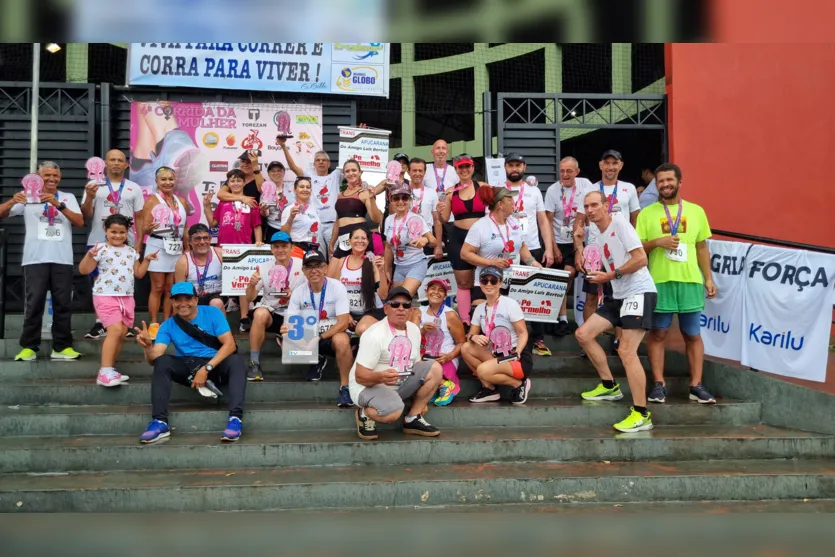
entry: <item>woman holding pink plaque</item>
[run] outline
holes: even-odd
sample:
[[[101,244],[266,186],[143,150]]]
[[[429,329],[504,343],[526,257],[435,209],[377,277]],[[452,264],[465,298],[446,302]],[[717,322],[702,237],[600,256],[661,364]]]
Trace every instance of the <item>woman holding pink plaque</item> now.
[[[383,216],[376,202],[376,195],[378,188],[384,188],[384,181],[374,189],[362,180],[362,172],[359,162],[354,159],[350,159],[344,163],[342,172],[348,185],[338,196],[335,206],[337,217],[335,222],[329,251],[336,258],[344,258],[350,253],[351,249],[349,238],[352,231],[358,228],[364,228],[372,233],[371,247],[376,255],[383,255],[383,243],[379,234],[373,234],[379,227],[383,220]]]
[[[176,264],[188,243],[188,235],[185,228],[186,218],[186,201],[175,194],[176,180],[174,170],[163,166],[156,171],[156,178],[157,193],[149,197],[144,207],[143,214],[145,220],[143,229],[150,233],[145,246],[145,253],[159,252],[157,260],[152,261],[148,269],[151,279],[151,290],[148,301],[150,321],[149,332],[153,340],[156,336],[159,327],[158,315],[162,301],[163,321],[171,316],[170,290],[173,283]]]
[[[500,293],[504,272],[496,266],[486,266],[480,271],[479,284],[486,297],[486,303],[481,304],[474,310],[472,326],[462,349],[463,359],[481,381],[482,387],[477,394],[469,399],[472,403],[492,402],[499,401],[501,397],[496,387],[500,385],[511,387],[510,403],[517,405],[525,404],[531,387],[529,376],[533,368],[532,347],[523,313],[517,301]]]
[[[414,296],[426,275],[427,271],[427,261],[424,251],[424,247],[434,240],[431,233],[431,229],[421,216],[411,211],[412,189],[408,184],[400,183],[392,187],[390,191],[391,205],[393,213],[387,217],[383,230],[385,240],[391,247],[392,258],[386,258],[389,263],[393,260],[394,267],[392,287],[403,285]]]
[[[280,230],[290,235],[294,245],[298,246],[305,252],[312,251],[319,251],[324,254],[325,249],[322,245],[322,232],[318,209],[311,201],[312,195],[312,183],[310,178],[302,176],[295,179],[294,190],[296,198],[292,205],[287,205],[282,212],[280,222],[281,226]]]

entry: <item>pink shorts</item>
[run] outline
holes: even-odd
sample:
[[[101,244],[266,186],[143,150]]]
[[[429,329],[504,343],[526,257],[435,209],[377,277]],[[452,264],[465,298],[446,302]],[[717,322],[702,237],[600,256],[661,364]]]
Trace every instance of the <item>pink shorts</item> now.
[[[93,302],[96,314],[98,319],[102,324],[106,328],[121,322],[128,328],[132,328],[134,323],[135,303],[133,296],[93,296]]]

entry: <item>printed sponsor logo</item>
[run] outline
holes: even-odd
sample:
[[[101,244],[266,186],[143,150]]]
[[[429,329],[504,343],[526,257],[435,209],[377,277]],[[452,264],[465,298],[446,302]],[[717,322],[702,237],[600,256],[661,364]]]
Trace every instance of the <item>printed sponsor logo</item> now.
[[[754,274],[761,274],[763,279],[769,282],[774,282],[779,280],[780,284],[789,284],[798,288],[798,292],[802,292],[804,288],[818,285],[822,285],[825,289],[829,287],[826,271],[823,267],[819,267],[812,276],[813,270],[806,266],[795,267],[791,265],[784,265],[774,262],[765,263],[762,261],[753,261],[750,265],[749,278],[754,278]]]
[[[255,121],[260,119],[260,109],[256,108],[252,108],[248,109],[248,119],[251,121]]]
[[[230,147],[234,147],[236,142],[236,136],[231,133],[226,136],[225,141],[226,141],[226,145]]]
[[[334,43],[332,49],[332,54],[334,61],[366,61],[376,63],[383,63],[382,54],[384,50],[384,43]]]
[[[798,338],[793,336],[791,331],[775,333],[766,329],[761,325],[756,325],[750,322],[749,327],[749,341],[785,350],[800,351],[804,343],[804,336]]]
[[[218,145],[219,141],[219,137],[217,133],[212,132],[208,132],[203,135],[202,141],[204,145],[208,148],[214,148]]]
[[[703,313],[700,315],[700,324],[701,328],[721,333],[726,334],[730,331],[730,325],[721,315],[713,316],[709,316]]]
[[[302,124],[319,125],[318,116],[305,115],[296,115],[296,124]]]
[[[228,172],[228,162],[224,161],[210,161],[210,172]]]
[[[379,77],[377,70],[371,67],[365,66],[357,67],[343,67],[340,72],[340,76],[336,81],[338,88],[347,92],[359,92],[363,91],[376,90]]]

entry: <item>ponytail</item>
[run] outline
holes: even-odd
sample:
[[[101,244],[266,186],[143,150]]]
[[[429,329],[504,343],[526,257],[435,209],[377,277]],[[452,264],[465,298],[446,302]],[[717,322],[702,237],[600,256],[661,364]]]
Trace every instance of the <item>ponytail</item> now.
[[[376,288],[375,286],[377,283],[374,276],[374,269],[373,264],[367,256],[363,259],[361,277],[361,291],[364,304],[366,311],[369,311],[375,308],[376,302]]]

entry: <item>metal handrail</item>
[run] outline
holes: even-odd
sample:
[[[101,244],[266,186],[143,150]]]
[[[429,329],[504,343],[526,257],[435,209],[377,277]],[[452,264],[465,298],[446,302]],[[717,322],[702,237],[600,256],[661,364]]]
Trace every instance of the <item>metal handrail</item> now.
[[[7,250],[8,230],[4,228],[0,228],[0,339],[5,339],[6,311],[6,293],[5,289],[7,264]]]
[[[759,236],[713,229],[712,232],[715,235],[750,241],[760,243],[770,244],[778,246],[817,252],[835,255],[835,248],[794,242],[783,240]]]

